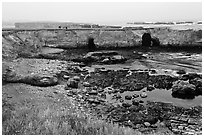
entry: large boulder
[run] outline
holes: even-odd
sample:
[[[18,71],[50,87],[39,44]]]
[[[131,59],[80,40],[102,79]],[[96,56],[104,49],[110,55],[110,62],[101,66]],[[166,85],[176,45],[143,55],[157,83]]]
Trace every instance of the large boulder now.
[[[73,61],[80,62],[82,62],[86,64],[90,63],[97,62],[101,64],[109,64],[124,63],[127,59],[121,55],[119,55],[119,53],[115,51],[97,51],[95,52],[90,52],[86,54],[83,58],[73,59]]]
[[[184,98],[194,98],[196,94],[196,86],[192,84],[191,84],[187,81],[179,80],[175,82],[172,87],[172,95],[173,97]]]
[[[21,82],[35,86],[45,87],[49,86],[53,86],[58,84],[58,78],[54,76],[48,76],[32,75],[27,75],[29,76],[24,76],[26,77],[22,78]]]

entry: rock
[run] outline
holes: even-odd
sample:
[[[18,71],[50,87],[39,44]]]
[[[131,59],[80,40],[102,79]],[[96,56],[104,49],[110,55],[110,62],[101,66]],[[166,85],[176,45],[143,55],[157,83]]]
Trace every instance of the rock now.
[[[32,75],[28,75],[30,76],[26,76],[21,79],[22,82],[28,84],[36,86],[46,87],[49,86],[53,86],[58,84],[58,80],[57,77],[53,76],[46,76]]]
[[[138,98],[140,96],[137,94],[133,94],[132,97],[134,98]]]
[[[186,71],[184,70],[179,70],[178,69],[177,74],[186,74]]]
[[[110,94],[114,93],[114,88],[110,87],[106,87],[104,90],[105,93],[109,93]]]
[[[122,106],[126,108],[131,106],[131,104],[127,103],[123,102],[125,103],[122,103]]]
[[[135,99],[133,101],[132,99],[132,104],[137,106],[138,104],[139,106],[139,101]]]
[[[74,75],[73,80],[80,81],[80,77],[76,76],[75,77]]]
[[[83,86],[86,87],[91,87],[90,83],[86,82],[83,82]]]
[[[144,101],[140,100],[139,103],[144,103]]]
[[[151,42],[152,40],[152,45],[153,47],[157,47],[161,45],[160,44],[159,38],[155,37],[152,37]]]
[[[144,88],[144,84],[140,83],[138,83],[134,85],[134,89],[135,91],[139,91],[143,89]]]
[[[76,88],[78,88],[79,81],[75,80],[72,78],[70,78],[67,82],[67,87]]]
[[[178,126],[179,131],[180,130],[183,130],[185,128],[182,126]]]
[[[177,81],[173,84],[172,89],[172,96],[182,98],[190,98],[195,96],[196,92],[195,93],[196,88],[195,85],[189,83],[189,82],[181,80],[180,80],[178,81]]]
[[[195,79],[191,79],[190,78],[189,83],[195,85],[196,87],[196,95],[202,95],[202,79],[200,78],[193,78]]]
[[[67,75],[64,75],[63,77],[64,79],[68,79],[71,78]]]
[[[146,98],[147,97],[147,93],[143,92],[140,94],[141,99],[142,98]]]
[[[146,127],[150,127],[152,125],[148,122],[144,122],[144,124]]]
[[[111,63],[114,64],[119,63],[123,63],[128,59],[125,58],[121,55],[115,55],[111,57]]]
[[[100,62],[106,64],[110,63],[110,62],[109,58],[105,58],[105,59]]]
[[[147,87],[147,91],[151,91],[155,89],[152,85],[148,85]]]
[[[99,93],[95,90],[90,91],[88,94],[91,95],[97,95]]]
[[[132,98],[132,96],[130,95],[126,95],[125,98],[127,100],[131,100]]]

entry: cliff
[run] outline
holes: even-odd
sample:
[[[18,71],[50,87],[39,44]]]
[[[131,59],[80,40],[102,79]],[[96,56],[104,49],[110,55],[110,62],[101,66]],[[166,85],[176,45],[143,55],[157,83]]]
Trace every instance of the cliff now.
[[[3,29],[2,33],[3,53],[3,57],[13,51],[24,52],[22,51],[37,52],[41,47],[45,46],[65,48],[80,48],[86,46],[88,38],[90,37],[94,38],[94,42],[97,48],[107,48],[128,47],[132,47],[141,46],[142,35],[146,32],[150,33],[152,37],[158,38],[161,46],[202,46],[202,30],[191,30],[193,29],[185,30],[175,30],[167,28],[152,28],[148,29],[23,29]]]

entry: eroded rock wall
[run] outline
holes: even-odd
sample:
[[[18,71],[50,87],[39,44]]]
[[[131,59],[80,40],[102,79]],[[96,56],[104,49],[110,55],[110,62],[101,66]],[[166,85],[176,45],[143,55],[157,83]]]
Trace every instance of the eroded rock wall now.
[[[18,52],[24,52],[22,51],[31,52],[35,52],[39,51],[41,47],[46,46],[51,46],[65,48],[72,48],[83,47],[87,45],[88,38],[90,37],[94,38],[94,42],[97,48],[105,48],[109,47],[113,48],[118,47],[127,47],[142,46],[142,35],[146,32],[150,33],[152,37],[158,38],[161,46],[170,46],[168,45],[177,46],[202,46],[202,30],[174,30],[166,28],[155,28],[153,29],[136,30],[124,29],[67,29],[69,30],[61,29],[50,29],[28,30],[3,30],[2,34],[3,48],[3,53],[8,54],[12,49],[18,49]]]

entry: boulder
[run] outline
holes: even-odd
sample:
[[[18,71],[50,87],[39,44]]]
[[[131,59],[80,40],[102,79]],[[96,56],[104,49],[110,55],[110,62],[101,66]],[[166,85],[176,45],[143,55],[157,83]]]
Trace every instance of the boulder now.
[[[152,37],[151,42],[152,40],[152,45],[153,47],[157,47],[161,45],[160,44],[159,38],[155,37]]]
[[[180,98],[194,98],[194,97],[196,94],[196,86],[192,84],[191,84],[187,81],[179,80],[175,82],[172,87],[172,96],[176,97],[176,96]]]
[[[197,78],[189,80],[189,83],[195,85],[196,87],[196,95],[202,95],[202,79],[197,77]]]
[[[24,79],[23,77],[21,81],[24,83],[36,86],[44,87],[57,85],[58,84],[58,80],[57,77],[53,76],[48,76],[32,75],[28,75],[30,76],[25,76]]]

